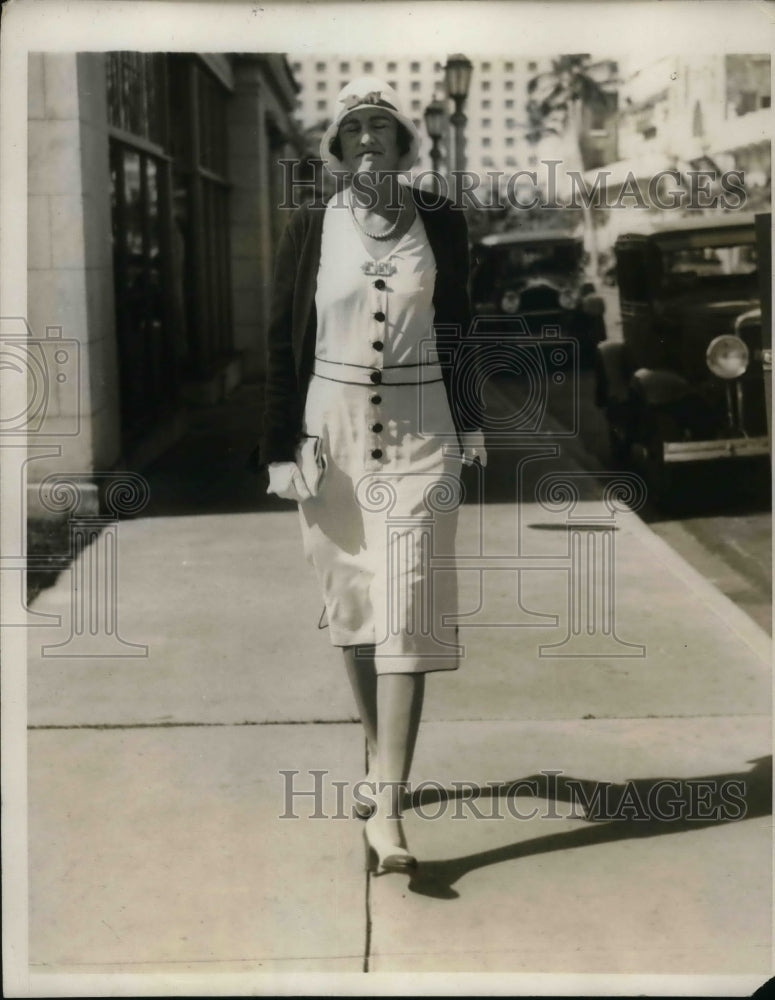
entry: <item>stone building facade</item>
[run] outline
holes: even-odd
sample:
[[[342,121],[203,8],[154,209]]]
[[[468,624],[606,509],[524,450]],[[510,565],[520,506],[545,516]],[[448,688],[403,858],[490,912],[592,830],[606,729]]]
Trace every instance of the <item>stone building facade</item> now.
[[[29,58],[28,117],[28,335],[38,347],[44,378],[32,387],[42,393],[35,441],[56,444],[28,464],[28,514],[45,514],[38,485],[53,473],[79,476],[88,509],[98,509],[97,472],[141,468],[183,434],[191,406],[212,404],[242,380],[261,378],[275,248],[285,223],[285,178],[277,161],[303,155],[303,139],[293,118],[298,87],[283,55],[113,52],[105,53],[32,53]]]

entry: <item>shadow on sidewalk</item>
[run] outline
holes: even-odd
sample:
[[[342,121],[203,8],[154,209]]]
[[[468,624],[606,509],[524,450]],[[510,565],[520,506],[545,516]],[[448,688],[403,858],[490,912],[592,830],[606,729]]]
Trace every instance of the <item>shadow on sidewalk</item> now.
[[[248,457],[257,444],[263,406],[263,384],[254,382],[238,385],[226,399],[214,405],[190,411],[187,433],[166,452],[143,469],[142,474],[149,484],[150,500],[141,517],[161,517],[253,512],[268,510],[296,510],[291,504],[266,494],[269,477],[251,472],[247,467]]]
[[[481,789],[475,800],[508,800],[518,794],[525,795],[532,782],[548,807],[543,815],[547,818],[584,818],[592,825],[567,832],[560,832],[449,860],[421,862],[408,887],[412,892],[442,900],[454,900],[461,895],[452,887],[467,874],[481,868],[542,854],[632,839],[682,833],[770,815],[772,810],[772,756],[749,761],[754,766],[747,771],[678,779],[667,777],[637,779],[622,785],[561,776],[555,781],[543,774],[500,783]],[[426,788],[413,795],[412,807],[416,809],[435,804],[459,801],[467,797],[463,788],[450,791]],[[557,812],[556,802],[568,802],[573,809],[564,815]],[[528,817],[523,806],[518,814],[507,809],[505,815]],[[496,805],[490,812],[499,816],[504,814]],[[577,810],[580,804],[587,806],[586,814]]]
[[[250,471],[248,460],[258,441],[263,409],[263,383],[242,383],[224,400],[212,406],[191,410],[186,435],[141,471],[149,486],[150,500],[142,512],[143,517],[183,516],[264,511],[296,511],[295,505],[266,494],[269,476]],[[566,454],[570,443],[546,434],[525,433],[519,447],[498,448],[494,437],[488,468],[481,477],[474,469],[463,468],[463,481],[469,503],[513,503],[516,498],[516,471],[519,461],[535,456],[524,465],[522,500],[533,500],[537,481],[550,468],[556,471],[576,467],[573,458]],[[499,395],[491,397],[491,417],[500,415],[512,405],[519,411],[525,389],[517,379],[500,382]],[[582,484],[582,499],[598,498],[602,487],[591,479]]]

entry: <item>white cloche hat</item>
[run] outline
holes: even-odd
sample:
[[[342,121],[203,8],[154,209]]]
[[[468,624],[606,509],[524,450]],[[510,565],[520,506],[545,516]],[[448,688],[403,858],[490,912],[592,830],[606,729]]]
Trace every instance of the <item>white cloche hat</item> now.
[[[395,90],[384,81],[374,76],[362,76],[351,81],[338,94],[335,103],[333,120],[322,137],[320,147],[320,157],[330,172],[346,172],[347,168],[341,160],[331,152],[330,146],[337,135],[341,122],[348,113],[357,108],[378,108],[389,112],[406,130],[410,139],[410,149],[400,157],[398,165],[400,171],[408,170],[417,161],[421,142],[421,137],[411,118],[405,114]]]

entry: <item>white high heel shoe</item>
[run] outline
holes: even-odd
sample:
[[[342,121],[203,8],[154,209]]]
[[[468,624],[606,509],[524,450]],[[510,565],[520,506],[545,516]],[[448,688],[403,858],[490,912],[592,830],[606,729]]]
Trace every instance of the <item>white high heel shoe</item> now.
[[[398,791],[398,801],[393,797],[397,789],[387,788],[379,791],[375,799],[375,810],[367,821],[364,830],[364,837],[368,850],[367,869],[375,875],[391,872],[408,873],[417,868],[417,859],[406,847],[392,841],[385,831],[376,824],[380,815],[401,821],[401,806],[404,796],[403,790]],[[401,839],[405,843],[402,829],[399,824],[398,829]]]
[[[375,875],[379,875],[391,872],[404,873],[411,873],[417,868],[418,864],[416,857],[410,853],[408,849],[392,843],[384,834],[374,829],[370,819],[364,829],[364,837],[368,851],[367,871]]]

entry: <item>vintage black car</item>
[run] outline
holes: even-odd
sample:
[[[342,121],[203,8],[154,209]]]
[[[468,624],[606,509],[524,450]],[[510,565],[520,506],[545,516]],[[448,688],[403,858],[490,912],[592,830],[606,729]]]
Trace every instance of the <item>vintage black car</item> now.
[[[513,231],[486,236],[474,245],[471,290],[474,311],[479,316],[522,317],[532,337],[541,338],[544,328],[559,328],[561,335],[577,341],[581,364],[593,360],[595,347],[606,338],[603,299],[595,293],[595,285],[584,276],[584,249],[582,238],[553,231]]]
[[[768,425],[764,390],[762,336],[754,217],[737,214],[703,221],[685,220],[649,234],[632,233],[620,236],[615,244],[616,274],[621,306],[623,343],[608,341],[597,348],[597,402],[606,411],[613,461],[635,467],[645,475],[651,496],[660,504],[669,501],[677,470],[692,462],[752,458],[769,454]]]

